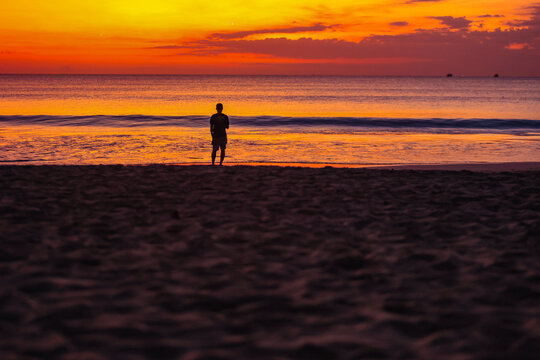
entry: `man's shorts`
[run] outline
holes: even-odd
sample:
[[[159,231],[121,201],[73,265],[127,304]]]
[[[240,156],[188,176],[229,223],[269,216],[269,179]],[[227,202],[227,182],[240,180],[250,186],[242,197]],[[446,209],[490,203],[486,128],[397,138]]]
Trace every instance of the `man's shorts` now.
[[[226,150],[227,138],[228,137],[222,137],[218,138],[214,138],[212,141],[212,143],[214,150],[216,150],[220,148],[224,150],[225,148]]]

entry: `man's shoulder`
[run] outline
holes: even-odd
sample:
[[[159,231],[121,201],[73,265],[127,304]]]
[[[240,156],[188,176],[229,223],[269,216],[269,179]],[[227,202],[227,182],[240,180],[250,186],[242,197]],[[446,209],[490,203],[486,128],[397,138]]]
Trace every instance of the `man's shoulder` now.
[[[211,116],[211,119],[215,119],[220,118],[228,119],[228,116],[226,114],[220,113],[216,113]]]

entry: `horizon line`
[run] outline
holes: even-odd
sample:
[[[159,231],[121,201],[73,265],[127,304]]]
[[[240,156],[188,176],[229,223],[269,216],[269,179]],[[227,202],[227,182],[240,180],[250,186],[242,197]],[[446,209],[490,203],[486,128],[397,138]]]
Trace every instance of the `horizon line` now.
[[[26,76],[30,75],[49,76],[232,76],[279,76],[302,77],[385,77],[447,77],[447,74],[433,75],[409,75],[375,74],[370,75],[364,74],[203,74],[180,74],[176,73],[166,74],[154,74],[146,73],[142,74],[132,73],[0,73],[0,76]],[[501,75],[499,72],[491,75],[468,75],[452,74],[451,78],[477,77],[486,78],[494,78],[497,73],[498,78],[540,78],[540,75]]]

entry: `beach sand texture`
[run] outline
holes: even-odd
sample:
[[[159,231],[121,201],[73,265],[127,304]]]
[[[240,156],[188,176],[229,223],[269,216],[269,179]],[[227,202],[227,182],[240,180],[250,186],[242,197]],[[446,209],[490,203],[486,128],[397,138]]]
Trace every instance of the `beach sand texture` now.
[[[229,167],[152,165],[148,166],[0,166],[0,359],[54,358],[61,359],[536,359],[540,351],[540,196],[538,171],[510,172],[431,171],[237,166]]]

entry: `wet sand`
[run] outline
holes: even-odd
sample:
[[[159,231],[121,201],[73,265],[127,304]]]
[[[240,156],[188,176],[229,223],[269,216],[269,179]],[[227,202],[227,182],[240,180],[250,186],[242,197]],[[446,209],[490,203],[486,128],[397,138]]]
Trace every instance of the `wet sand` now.
[[[265,162],[233,163],[227,162],[223,166],[268,166],[291,167],[324,168],[322,167],[345,168],[363,168],[393,170],[434,170],[457,171],[493,172],[536,171],[540,171],[540,162],[515,162],[493,163],[469,163],[447,164],[362,164],[340,163],[311,163],[277,162]],[[192,166],[197,165],[207,165],[207,163],[178,163],[169,165]]]
[[[540,351],[540,171],[487,172],[233,166],[151,166],[0,166],[0,358],[7,359],[393,359],[535,359]]]
[[[477,163],[455,164],[432,164],[424,165],[420,164],[406,165],[377,166],[373,168],[382,169],[407,170],[436,170],[459,171],[493,172],[526,171],[540,171],[540,162],[507,162],[505,163]]]

